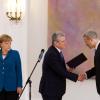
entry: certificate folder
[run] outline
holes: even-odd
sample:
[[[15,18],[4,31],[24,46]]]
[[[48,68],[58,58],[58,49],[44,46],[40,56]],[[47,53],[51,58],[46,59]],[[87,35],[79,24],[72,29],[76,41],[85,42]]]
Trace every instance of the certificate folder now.
[[[79,65],[86,61],[87,60],[86,56],[82,53],[72,59],[66,63],[69,67],[75,68]]]

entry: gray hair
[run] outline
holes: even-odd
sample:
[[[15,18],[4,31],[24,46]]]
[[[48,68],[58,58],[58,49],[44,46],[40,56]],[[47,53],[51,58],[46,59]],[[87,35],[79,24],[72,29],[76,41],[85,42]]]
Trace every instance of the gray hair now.
[[[91,39],[96,39],[97,37],[97,33],[94,31],[90,31],[86,32],[83,36],[84,37],[93,38]]]
[[[54,42],[59,40],[57,39],[60,37],[65,37],[65,34],[61,32],[56,32],[52,34],[52,45],[54,45]]]

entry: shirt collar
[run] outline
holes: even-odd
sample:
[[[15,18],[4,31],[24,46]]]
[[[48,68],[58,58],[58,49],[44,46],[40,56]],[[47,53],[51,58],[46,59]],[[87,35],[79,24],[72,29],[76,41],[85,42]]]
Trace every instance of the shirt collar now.
[[[58,51],[60,54],[61,50],[59,48],[55,47]]]
[[[100,41],[98,41],[95,48],[97,51],[98,46],[100,42]]]

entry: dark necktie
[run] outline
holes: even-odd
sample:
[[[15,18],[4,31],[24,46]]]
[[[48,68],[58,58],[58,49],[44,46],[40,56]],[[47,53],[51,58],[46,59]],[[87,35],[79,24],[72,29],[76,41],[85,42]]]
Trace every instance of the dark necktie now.
[[[60,53],[61,58],[64,59],[64,57],[62,51]]]

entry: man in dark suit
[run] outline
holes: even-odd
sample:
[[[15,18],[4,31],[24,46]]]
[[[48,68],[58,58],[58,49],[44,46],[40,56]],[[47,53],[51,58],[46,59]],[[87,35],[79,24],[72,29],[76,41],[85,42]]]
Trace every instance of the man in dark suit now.
[[[88,79],[92,77],[92,76],[96,76],[96,81],[97,91],[99,95],[100,93],[100,41],[97,36],[97,33],[93,31],[88,31],[90,32],[86,32],[83,37],[86,44],[90,49],[95,48],[94,64],[94,67],[86,72],[85,74],[81,75],[81,79],[83,76],[83,78],[87,78]]]
[[[65,93],[66,85],[66,78],[67,78],[75,82],[78,80],[79,80],[79,79],[78,75],[68,71],[66,67],[65,61],[61,51],[64,47],[65,49],[65,37],[63,33],[59,32],[58,33],[54,33],[52,36],[52,46],[50,47],[49,48],[46,53],[44,59],[42,69],[42,77],[40,83],[39,92],[42,94],[43,100],[61,100],[64,93]]]

